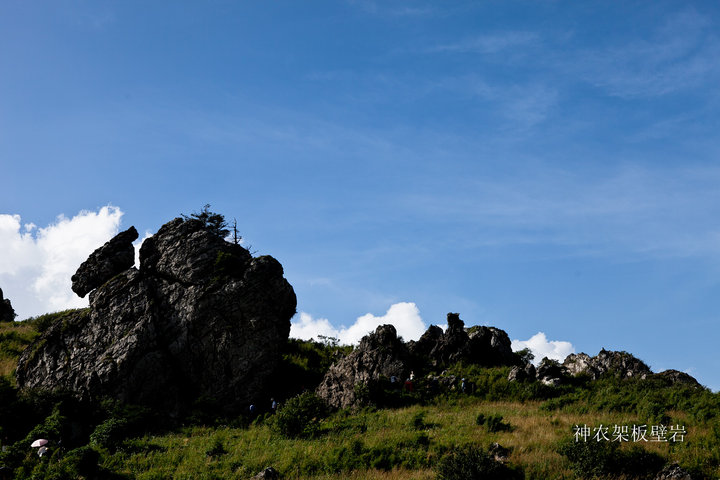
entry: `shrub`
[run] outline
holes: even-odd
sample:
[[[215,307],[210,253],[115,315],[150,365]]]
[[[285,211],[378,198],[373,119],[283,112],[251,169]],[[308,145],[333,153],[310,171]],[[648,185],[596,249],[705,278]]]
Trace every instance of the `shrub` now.
[[[327,407],[323,401],[313,393],[307,392],[290,399],[280,408],[274,418],[274,426],[280,433],[291,438],[302,437],[306,438],[318,434],[320,421],[327,416]]]
[[[428,425],[425,421],[425,412],[417,412],[413,417],[411,421],[411,427],[415,430],[422,430],[427,429]]]
[[[524,476],[521,470],[515,469],[496,461],[487,451],[472,445],[468,445],[461,447],[456,447],[441,459],[436,468],[437,480],[505,480],[522,479]]]
[[[513,427],[508,423],[502,422],[503,418],[500,414],[496,415],[485,416],[484,414],[480,413],[476,418],[476,424],[481,426],[485,425],[489,432],[493,433],[503,431],[510,431]]]
[[[90,445],[106,448],[110,450],[115,450],[126,437],[128,429],[128,421],[123,418],[110,418],[98,425],[90,436]]]

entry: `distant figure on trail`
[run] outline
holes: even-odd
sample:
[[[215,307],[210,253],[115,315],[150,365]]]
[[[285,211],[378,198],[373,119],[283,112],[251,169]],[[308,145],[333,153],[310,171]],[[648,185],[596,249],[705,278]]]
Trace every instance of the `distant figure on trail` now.
[[[413,392],[413,382],[411,378],[407,378],[404,385],[405,389],[409,392]]]
[[[278,405],[274,398],[271,398],[271,412],[274,413],[276,412]]]
[[[256,408],[254,404],[251,404],[249,407],[249,411],[251,416],[255,416],[256,410]]]

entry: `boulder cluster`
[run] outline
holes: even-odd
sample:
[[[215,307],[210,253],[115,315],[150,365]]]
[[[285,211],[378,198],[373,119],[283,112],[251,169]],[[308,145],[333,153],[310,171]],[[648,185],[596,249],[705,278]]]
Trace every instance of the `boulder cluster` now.
[[[595,356],[591,357],[585,353],[569,354],[562,363],[544,358],[537,368],[528,363],[512,368],[508,376],[509,381],[532,381],[537,380],[547,385],[558,385],[564,383],[572,376],[584,375],[594,380],[606,377],[647,379],[652,378],[664,380],[668,384],[675,384],[679,383],[699,388],[703,388],[691,375],[675,370],[668,370],[655,374],[648,365],[628,352],[620,351],[610,351],[603,349]]]
[[[212,399],[221,411],[236,411],[249,403],[252,395],[262,392],[280,357],[280,351],[288,339],[291,318],[295,313],[296,297],[292,286],[284,279],[281,263],[269,256],[253,257],[244,247],[225,241],[198,219],[176,218],[161,227],[157,233],[144,241],[140,250],[139,268],[135,268],[133,242],[139,236],[133,227],[121,233],[91,254],[72,278],[72,288],[81,297],[90,294],[90,306],[56,322],[21,355],[16,373],[17,384],[23,389],[34,388],[69,391],[81,398],[92,399],[107,396],[126,402],[164,409],[172,415],[181,413],[199,400]]]
[[[514,365],[521,363],[519,357],[512,352],[510,339],[505,331],[492,327],[473,327],[466,329],[458,313],[449,313],[447,317],[448,327],[446,331],[431,325],[418,341],[403,342],[397,335],[395,327],[391,325],[381,325],[372,333],[364,337],[356,349],[332,365],[315,392],[333,408],[357,407],[361,402],[364,388],[371,389],[382,381],[403,382],[410,380],[430,369],[438,371],[457,362],[487,366]],[[440,385],[449,381],[448,387],[454,386],[458,381],[452,376],[432,376],[428,379],[430,384]]]

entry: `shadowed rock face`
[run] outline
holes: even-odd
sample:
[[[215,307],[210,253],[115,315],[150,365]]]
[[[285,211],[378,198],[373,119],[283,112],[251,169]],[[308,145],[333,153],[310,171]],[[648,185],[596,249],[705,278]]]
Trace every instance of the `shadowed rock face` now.
[[[248,404],[262,389],[279,360],[280,350],[288,338],[291,318],[296,308],[295,292],[283,276],[282,266],[271,256],[253,257],[241,246],[229,243],[209,232],[201,221],[178,218],[163,226],[156,235],[145,240],[140,253],[140,269],[130,268],[115,274],[90,294],[90,308],[54,325],[21,355],[16,376],[20,388],[66,389],[83,398],[112,397],[127,402],[163,408],[173,414],[181,412],[199,398],[212,399],[222,410],[233,412]]]
[[[670,384],[680,384],[685,385],[696,388],[703,388],[701,384],[693,377],[685,372],[681,372],[676,370],[670,369],[653,375],[654,378],[658,378],[663,380]]]
[[[16,315],[14,310],[9,299],[4,299],[2,289],[0,289],[0,322],[11,322],[15,320]]]
[[[357,348],[347,356],[332,365],[316,391],[317,395],[333,408],[343,408],[357,405],[360,401],[356,386],[361,385],[370,387],[382,377],[389,378],[394,376],[403,381],[409,374],[407,363],[409,354],[406,346],[397,336],[395,327],[391,325],[381,325],[372,333],[362,338]]]
[[[518,357],[512,352],[510,339],[505,331],[494,327],[474,326],[467,329],[457,313],[447,313],[448,330],[444,332],[438,326],[430,326],[417,342],[412,341],[407,344],[413,358],[413,367],[420,370],[428,366],[439,367],[450,365],[459,361],[486,366],[516,365],[520,363]]]
[[[448,313],[448,331],[431,325],[418,341],[411,341],[406,344],[398,338],[395,328],[391,325],[383,325],[377,328],[375,332],[363,337],[359,345],[351,354],[332,365],[315,393],[324,400],[333,408],[343,408],[359,405],[358,386],[368,387],[371,392],[383,378],[388,379],[394,376],[401,382],[409,377],[411,372],[421,375],[431,369],[438,369],[459,361],[485,365],[512,365],[519,362],[518,357],[511,352],[509,336],[503,331],[492,327],[473,327],[465,330],[464,323],[457,313]],[[449,377],[435,377],[438,389]]]
[[[133,266],[135,259],[133,243],[138,237],[138,232],[133,226],[129,229],[119,234],[99,248],[94,251],[86,261],[82,263],[76,272],[71,278],[73,291],[82,298],[91,291],[125,270]]]

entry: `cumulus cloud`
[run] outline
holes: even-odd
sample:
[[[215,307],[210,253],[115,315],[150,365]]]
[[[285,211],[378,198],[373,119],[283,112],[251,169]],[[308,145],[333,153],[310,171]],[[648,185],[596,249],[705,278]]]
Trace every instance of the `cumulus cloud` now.
[[[87,306],[87,299],[81,299],[72,292],[70,277],[91,252],[113,237],[118,231],[123,213],[118,207],[106,206],[96,211],[82,211],[70,219],[60,214],[53,223],[42,229],[31,223],[23,224],[20,215],[0,214],[0,243],[3,247],[0,257],[0,282],[6,297],[10,299],[20,319],[44,313],[70,308]]]
[[[290,337],[308,340],[321,335],[338,338],[341,344],[357,344],[362,337],[375,330],[379,325],[388,324],[394,325],[399,335],[405,340],[416,340],[425,332],[426,327],[415,304],[410,302],[401,302],[391,306],[383,316],[376,316],[369,313],[359,317],[351,326],[347,327],[336,328],[325,318],[314,319],[310,314],[301,311],[299,319],[291,324]]]
[[[533,363],[537,366],[544,357],[562,362],[569,354],[575,353],[575,349],[570,342],[562,341],[548,341],[544,332],[539,332],[527,340],[512,340],[512,351],[518,351],[528,347],[535,356]]]

